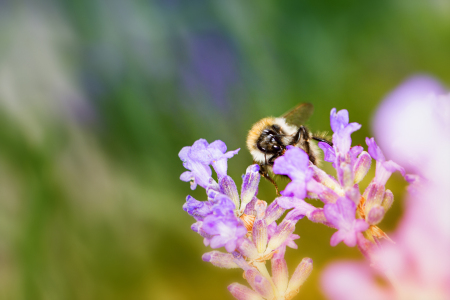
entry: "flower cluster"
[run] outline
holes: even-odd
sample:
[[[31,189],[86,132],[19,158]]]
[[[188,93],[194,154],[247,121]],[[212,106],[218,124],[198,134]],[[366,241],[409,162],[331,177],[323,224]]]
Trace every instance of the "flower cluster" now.
[[[370,252],[372,267],[362,262],[337,262],[328,267],[322,276],[323,290],[330,300],[346,300],[361,299],[361,294],[366,299],[406,299],[410,300],[429,299],[450,299],[450,223],[448,215],[450,208],[450,161],[448,153],[450,153],[450,95],[438,96],[445,90],[437,81],[429,77],[417,76],[408,80],[387,97],[380,107],[375,117],[374,130],[387,153],[418,175],[406,177],[411,183],[405,200],[406,210],[398,228],[392,235],[395,243],[386,243]],[[366,195],[375,199],[372,209],[380,202],[384,182],[393,170],[405,171],[397,165],[387,161],[372,140],[369,140],[369,153],[377,162],[377,173]],[[385,200],[381,201],[380,214],[386,212],[381,209],[389,206],[392,196],[385,191]],[[380,277],[386,279],[390,284],[380,285]],[[434,145],[431,154],[429,145]]]
[[[358,245],[363,253],[367,252],[371,243],[375,243],[382,238],[387,238],[386,234],[376,226],[381,221],[393,202],[393,193],[385,188],[385,184],[393,172],[398,170],[402,175],[406,175],[404,169],[391,160],[387,161],[373,138],[367,138],[368,153],[360,146],[351,146],[351,134],[360,128],[360,124],[349,122],[349,115],[347,110],[336,111],[332,108],[330,118],[331,128],[333,132],[333,146],[321,141],[318,146],[324,151],[324,160],[330,162],[336,170],[336,178],[327,174],[321,169],[311,163],[305,151],[297,147],[289,146],[283,156],[275,160],[273,169],[275,174],[287,175],[292,180],[280,194],[294,198],[289,203],[285,201],[279,204],[284,208],[299,210],[312,221],[323,223],[338,230],[332,237],[330,242],[333,247],[342,241],[350,247]],[[362,194],[360,192],[359,183],[366,175],[370,168],[372,159],[376,159],[376,175]],[[303,200],[307,198],[318,198],[324,203],[324,208],[315,208]]]
[[[239,299],[290,299],[296,295],[300,287],[309,275],[312,269],[312,260],[308,258],[303,259],[289,281],[287,266],[284,256],[287,247],[298,248],[294,241],[300,237],[294,233],[296,222],[305,216],[306,212],[315,208],[307,203],[304,207],[291,211],[280,223],[275,222],[284,214],[285,210],[282,206],[295,200],[291,197],[280,197],[276,199],[269,205],[264,201],[257,198],[258,186],[260,180],[259,165],[251,165],[246,170],[239,195],[236,184],[231,177],[226,174],[227,166],[227,159],[231,158],[238,150],[227,152],[225,144],[219,140],[209,144],[204,140],[198,140],[190,147],[184,147],[179,154],[184,166],[189,170],[181,175],[181,181],[191,181],[191,188],[196,188],[197,184],[206,189],[207,201],[199,201],[188,195],[183,209],[197,221],[190,227],[204,238],[204,244],[214,249],[224,247],[227,252],[214,251],[203,254],[203,260],[223,268],[240,268],[244,269],[244,275],[253,290],[237,283],[230,285],[229,290],[233,296]],[[271,260],[272,276],[268,271],[265,264],[267,260]],[[217,174],[218,181],[212,179],[211,164]]]
[[[433,80],[426,77],[412,79],[387,98],[375,119],[377,136],[387,153],[403,166],[387,159],[374,138],[366,138],[367,151],[361,146],[352,146],[351,134],[362,127],[357,123],[350,123],[348,110],[331,109],[330,122],[333,133],[332,143],[319,142],[319,147],[324,151],[324,160],[332,163],[336,176],[329,175],[310,161],[307,153],[299,147],[289,146],[283,154],[274,161],[273,173],[288,176],[291,180],[278,198],[270,204],[257,198],[260,176],[258,164],[249,166],[244,174],[240,194],[234,181],[227,173],[227,160],[236,154],[238,150],[228,152],[225,144],[219,140],[209,144],[204,140],[198,140],[190,147],[185,147],[178,153],[186,170],[179,179],[190,182],[193,190],[198,184],[206,190],[207,201],[199,201],[188,195],[183,209],[197,220],[191,228],[204,238],[204,244],[214,249],[224,247],[227,252],[214,250],[203,255],[203,260],[221,268],[241,268],[250,288],[235,282],[227,288],[236,299],[247,300],[267,299],[282,300],[292,299],[312,271],[312,261],[309,257],[302,260],[289,280],[287,264],[284,258],[286,247],[297,248],[294,240],[300,238],[294,232],[297,221],[304,217],[316,223],[321,223],[337,229],[329,242],[333,247],[342,241],[349,247],[356,246],[370,260],[370,265],[351,262],[336,263],[327,268],[322,279],[325,294],[331,299],[449,299],[450,265],[450,225],[448,216],[450,188],[450,95],[437,97],[429,93],[444,90]],[[406,216],[393,236],[395,243],[386,242],[391,240],[378,226],[393,203],[394,195],[386,186],[387,181],[396,170],[409,182]],[[375,175],[362,193],[359,185],[370,169],[373,159],[376,163]],[[322,208],[306,202],[305,198],[318,199],[324,203]],[[381,286],[377,282],[377,276],[383,276],[390,284]],[[217,181],[213,179],[210,165],[216,171]],[[403,134],[407,128],[413,129],[414,134]],[[266,267],[266,261],[271,261],[271,274]],[[436,145],[431,154],[428,146],[432,144]],[[407,174],[404,167],[418,175]],[[287,210],[284,220],[278,221]]]

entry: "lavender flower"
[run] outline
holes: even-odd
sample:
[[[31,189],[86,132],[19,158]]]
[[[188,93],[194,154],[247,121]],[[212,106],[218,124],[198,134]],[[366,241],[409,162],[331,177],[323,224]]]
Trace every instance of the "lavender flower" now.
[[[313,172],[309,167],[309,158],[307,154],[302,150],[298,148],[292,146],[288,146],[285,154],[277,159],[274,164],[273,169],[276,174],[281,174],[290,176],[291,181],[281,193],[284,196],[295,197],[300,199],[304,199],[306,195],[306,187],[307,183],[311,180]]]
[[[211,163],[219,178],[221,178],[227,175],[227,160],[232,157],[238,153],[240,149],[232,151],[226,152],[227,148],[224,142],[220,141],[221,140],[216,140],[207,147],[207,149],[211,156]]]
[[[385,214],[392,204],[393,200],[393,195],[391,191],[385,189],[385,185],[393,171],[398,170],[406,177],[404,169],[392,161],[387,161],[382,152],[373,139],[367,139],[368,153],[360,146],[351,147],[351,134],[360,128],[360,124],[349,122],[349,113],[345,110],[338,111],[331,109],[330,122],[333,132],[333,146],[323,142],[318,143],[324,153],[325,160],[331,162],[336,171],[337,178],[332,177],[310,162],[307,155],[301,148],[289,147],[283,156],[275,160],[273,169],[274,173],[286,175],[292,180],[281,194],[291,198],[279,198],[279,204],[284,208],[293,210],[288,214],[299,216],[307,216],[311,221],[324,224],[339,229],[331,238],[330,244],[334,246],[342,241],[349,246],[353,247],[358,243],[365,246],[366,242],[361,232],[365,232],[369,243],[376,243],[377,239],[388,238],[386,234],[375,225],[381,222]],[[371,165],[372,157],[377,161],[376,176],[361,195],[358,184],[366,175]],[[325,205],[323,209],[316,207],[304,201],[306,197],[320,199]]]
[[[448,116],[450,109],[450,96],[433,96],[433,91],[438,90],[439,84],[427,77],[416,77],[407,81],[386,98],[376,115],[375,126],[378,140],[384,140],[388,153],[421,175],[419,176],[406,176],[412,183],[406,198],[406,212],[392,236],[396,243],[384,243],[381,248],[365,241],[357,241],[364,254],[370,259],[372,267],[359,262],[341,262],[333,264],[326,269],[322,278],[323,289],[328,298],[334,300],[361,299],[361,294],[366,299],[450,299],[450,291],[448,283],[450,281],[450,223],[448,219],[450,187],[450,161],[447,156],[450,151],[450,122]],[[383,155],[373,140],[369,140],[369,152],[379,165],[386,162]],[[423,140],[417,141],[416,132],[412,135],[402,131],[406,128],[418,128],[418,123],[427,130]],[[439,140],[439,147],[434,148],[432,155],[419,144]],[[367,194],[379,199],[383,198],[383,189],[372,188]],[[401,145],[391,141],[387,142],[386,137],[392,137],[392,133],[403,133],[398,138],[406,144]],[[374,186],[384,182],[383,175],[370,184]],[[386,279],[390,284],[380,285],[377,276]],[[393,196],[385,191],[383,203],[387,198],[392,203]],[[432,111],[433,118],[421,118],[424,111],[426,115]],[[390,170],[400,169],[396,167]]]
[[[397,170],[405,177],[405,172],[404,168],[400,166],[391,160],[387,161],[386,160],[381,150],[376,143],[374,138],[366,138],[366,143],[368,146],[368,151],[372,158],[376,160],[376,174],[374,180],[375,183],[379,185],[385,185],[387,181],[393,172]]]
[[[246,287],[238,283],[234,283],[228,286],[228,289],[235,298],[240,300],[259,299],[259,300],[266,299],[284,299],[288,300],[291,299],[298,294],[300,288],[309,276],[312,270],[312,260],[309,258],[304,258],[296,268],[290,280],[288,277],[288,271],[286,261],[282,258],[274,258],[271,260],[272,270],[272,276],[265,272],[262,273],[255,269],[249,269],[244,272],[244,275],[253,290]]]
[[[233,179],[227,175],[227,160],[236,154],[238,150],[227,152],[225,143],[219,141],[209,144],[204,140],[196,141],[193,146],[183,148],[179,155],[188,171],[182,174],[181,180],[191,181],[191,189],[198,184],[206,189],[207,201],[199,201],[188,195],[182,208],[197,220],[190,228],[203,237],[204,244],[214,249],[224,247],[227,252],[213,251],[204,254],[202,260],[223,268],[241,268],[250,287],[234,283],[227,288],[236,299],[292,299],[312,270],[312,259],[304,258],[289,281],[286,262],[284,258],[287,247],[296,249],[295,240],[300,237],[294,233],[297,222],[305,216],[311,221],[327,225],[337,230],[331,237],[330,243],[333,247],[342,241],[349,247],[357,246],[374,268],[351,263],[336,264],[327,270],[324,277],[324,290],[333,299],[372,299],[447,299],[450,295],[448,284],[450,280],[450,261],[447,254],[450,250],[450,224],[448,220],[449,203],[445,199],[450,193],[450,161],[448,153],[450,149],[450,96],[442,97],[426,97],[433,109],[436,118],[429,118],[424,126],[440,134],[429,138],[440,142],[433,156],[423,159],[424,149],[420,147],[403,149],[411,159],[418,163],[415,167],[419,175],[407,174],[404,168],[392,160],[388,160],[373,138],[366,138],[367,151],[361,146],[351,146],[351,134],[360,128],[360,124],[350,122],[347,110],[331,109],[330,122],[333,133],[333,145],[319,143],[326,161],[331,162],[336,171],[336,176],[331,176],[309,161],[308,155],[300,148],[288,146],[284,154],[275,160],[273,168],[274,173],[288,176],[292,180],[271,204],[257,198],[260,176],[258,164],[249,166],[244,174],[240,194]],[[399,171],[410,184],[407,216],[393,237],[396,243],[383,244],[383,239],[391,240],[378,226],[393,203],[394,197],[392,192],[385,187],[387,182],[394,171]],[[359,185],[370,169],[373,158],[376,162],[375,176],[361,194]],[[373,282],[378,275],[385,276],[392,284],[394,289],[379,286]],[[323,208],[306,202],[305,198],[318,199],[324,203]],[[211,164],[217,174],[217,183],[212,177]],[[276,223],[286,210],[290,210],[281,222]],[[266,263],[270,259],[272,272],[267,271]],[[407,116],[406,123],[419,118]]]
[[[362,232],[368,229],[369,225],[363,220],[359,219],[355,219],[356,205],[354,202],[346,197],[342,197],[334,204],[329,203],[324,206],[324,212],[325,216],[330,223],[335,226],[338,230],[331,238],[330,242],[331,246],[336,246],[339,242],[343,241],[347,246],[352,247],[356,245],[356,237],[358,232]]]
[[[313,177],[314,171],[310,165],[309,157],[304,150],[289,145],[284,155],[275,160],[273,168],[275,174],[287,175],[292,180],[287,186],[285,190],[281,191],[282,196],[293,197],[300,200],[305,199],[307,192],[316,194],[320,199],[326,203],[333,200],[337,199],[337,194],[327,187],[318,183]],[[290,208],[295,206],[293,203]]]
[[[183,161],[183,166],[190,171],[186,171],[179,177],[183,181],[191,181],[191,189],[195,190],[197,184],[206,189],[210,184],[212,173],[209,165],[212,164],[219,178],[226,176],[227,166],[227,160],[238,153],[239,149],[232,151],[226,152],[227,148],[225,144],[222,141],[218,140],[210,144],[204,139],[200,139],[191,146],[183,147],[179,154],[180,159]]]
[[[201,228],[208,234],[212,236],[210,243],[211,248],[219,248],[225,245],[225,249],[229,252],[236,250],[236,245],[238,240],[246,235],[247,230],[239,220],[232,215],[226,216],[217,217],[214,215],[209,215],[205,220]]]
[[[258,185],[260,180],[259,165],[252,165],[248,167],[243,178],[240,197],[235,183],[231,177],[226,175],[227,165],[227,159],[234,155],[237,151],[226,152],[226,145],[220,141],[209,144],[204,140],[199,140],[191,147],[184,147],[179,155],[183,161],[183,165],[190,170],[185,176],[193,177],[193,184],[197,183],[206,189],[207,201],[199,201],[188,195],[183,209],[197,221],[190,227],[204,238],[204,244],[214,249],[224,247],[228,253],[214,251],[204,254],[202,259],[216,266],[227,268],[242,268],[247,279],[252,289],[236,283],[229,286],[230,293],[238,299],[290,299],[297,294],[300,287],[309,275],[312,269],[312,259],[304,259],[294,273],[289,282],[287,276],[287,265],[284,259],[286,247],[298,248],[294,241],[300,237],[294,233],[296,222],[313,211],[315,207],[305,202],[294,201],[292,197],[281,197],[276,199],[269,205],[264,201],[257,199]],[[308,175],[299,172],[293,185],[300,184],[306,185],[311,179],[314,170],[310,169]],[[275,221],[280,218],[291,203],[294,208],[278,225]],[[213,180],[211,174],[204,171],[209,169],[212,164],[219,178],[218,183]],[[301,163],[294,165],[303,169],[308,168],[308,156]],[[268,272],[265,265],[266,260],[272,260],[272,277]],[[296,168],[292,168],[287,171],[295,172]],[[302,151],[296,148],[289,151]],[[286,166],[291,162],[286,161]],[[307,190],[302,190],[305,195]],[[281,169],[283,164],[279,163]]]
[[[355,132],[361,128],[361,125],[357,123],[349,123],[349,115],[347,110],[341,110],[337,113],[335,108],[332,108],[330,115],[330,124],[333,131],[333,144],[335,145],[335,149],[337,153],[343,155],[347,154],[350,150],[351,142],[351,133]]]

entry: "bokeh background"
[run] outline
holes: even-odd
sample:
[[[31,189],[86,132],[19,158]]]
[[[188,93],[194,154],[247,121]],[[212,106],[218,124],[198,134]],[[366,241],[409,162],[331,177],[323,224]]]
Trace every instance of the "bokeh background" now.
[[[446,0],[421,1],[399,0],[360,1],[356,0],[241,1],[237,0],[166,0],[144,1],[96,0],[54,1],[0,1],[0,299],[159,299],[163,300],[206,299],[232,299],[225,287],[233,281],[244,283],[241,270],[221,270],[201,260],[201,255],[207,251],[198,235],[189,229],[194,220],[180,209],[188,193],[198,199],[206,199],[202,188],[191,191],[188,184],[178,179],[184,169],[177,155],[180,149],[200,138],[225,141],[230,150],[241,148],[240,153],[229,161],[229,173],[236,181],[252,161],[245,147],[246,132],[256,120],[269,115],[279,116],[300,102],[313,102],[316,111],[308,124],[313,131],[329,130],[329,112],[333,107],[349,109],[351,120],[364,126],[353,135],[354,143],[365,145],[364,138],[371,135],[370,124],[372,115],[385,95],[406,78],[417,73],[429,73],[450,85],[450,2]],[[341,244],[335,248],[329,247],[329,239],[334,230],[303,220],[297,224],[298,250],[287,249],[287,258],[291,271],[305,255],[314,259],[315,269],[298,297],[302,299],[323,299],[319,285],[320,270],[333,259],[362,258],[358,251]],[[402,196],[405,185],[401,177],[395,175],[388,184],[396,196],[396,204],[380,226],[388,232],[394,228],[402,212]],[[275,196],[273,186],[262,180],[259,197],[271,202]]]

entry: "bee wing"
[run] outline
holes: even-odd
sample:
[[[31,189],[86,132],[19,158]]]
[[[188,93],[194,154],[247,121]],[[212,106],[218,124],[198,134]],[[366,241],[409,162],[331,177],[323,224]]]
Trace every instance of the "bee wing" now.
[[[309,119],[313,112],[314,108],[312,104],[310,103],[302,103],[297,106],[283,115],[281,116],[286,119],[287,124],[292,124],[298,126],[302,125]]]

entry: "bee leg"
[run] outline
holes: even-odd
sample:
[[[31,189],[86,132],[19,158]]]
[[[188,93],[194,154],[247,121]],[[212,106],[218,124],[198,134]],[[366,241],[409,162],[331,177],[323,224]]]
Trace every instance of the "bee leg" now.
[[[261,175],[273,184],[276,190],[276,194],[279,195],[280,195],[278,187],[275,181],[271,178],[266,169],[264,166],[260,165],[260,171],[259,171]]]
[[[268,173],[262,173],[261,175],[271,182],[274,186],[276,190],[276,194],[279,195],[280,195],[278,187],[276,183],[270,176]]]
[[[308,154],[309,158],[309,159],[315,166],[316,162],[316,158],[311,151],[309,142],[310,134],[306,127],[302,125],[303,126],[300,126],[293,140],[292,145],[300,144],[300,147]]]
[[[312,139],[313,139],[319,142],[324,142],[331,146],[333,146],[333,143],[325,139],[319,137],[313,136],[312,135]]]

